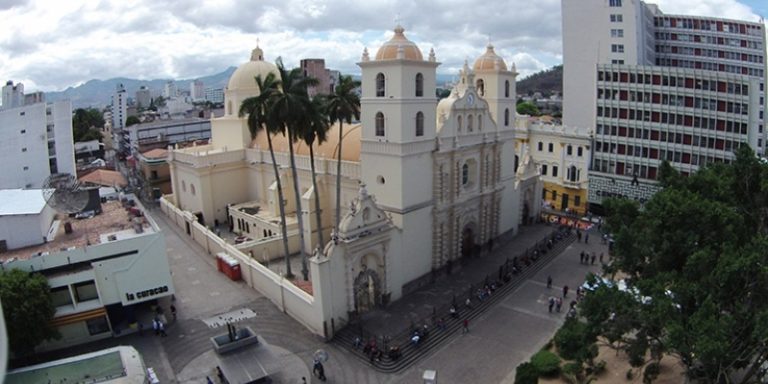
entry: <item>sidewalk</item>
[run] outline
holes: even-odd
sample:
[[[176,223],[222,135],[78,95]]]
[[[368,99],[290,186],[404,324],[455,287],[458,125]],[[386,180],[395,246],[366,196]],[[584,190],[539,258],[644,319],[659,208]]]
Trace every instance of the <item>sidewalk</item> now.
[[[494,278],[498,275],[498,269],[505,261],[519,255],[555,230],[556,226],[539,224],[530,226],[520,227],[519,231],[511,241],[480,257],[470,258],[450,275],[439,277],[437,281],[408,294],[385,308],[381,308],[365,313],[361,318],[362,324],[366,331],[379,335],[393,336],[410,327],[412,324],[433,314],[433,309],[443,307],[451,303],[454,295],[459,296],[464,293],[474,284],[476,289],[478,284],[487,276]]]

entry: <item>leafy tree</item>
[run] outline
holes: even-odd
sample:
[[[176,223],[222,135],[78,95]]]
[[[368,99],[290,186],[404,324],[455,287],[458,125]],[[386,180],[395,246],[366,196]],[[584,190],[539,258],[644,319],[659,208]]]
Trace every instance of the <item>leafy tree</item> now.
[[[101,140],[101,133],[99,129],[106,125],[102,115],[102,112],[97,109],[91,108],[86,109],[78,108],[73,113],[72,121],[73,129],[73,142],[79,142],[92,140],[96,139]]]
[[[3,304],[3,310],[5,317],[10,350],[18,357],[25,356],[33,352],[35,347],[45,340],[56,339],[60,337],[56,329],[51,326],[50,322],[55,314],[55,308],[52,302],[49,285],[45,277],[37,273],[32,274],[16,269],[11,269],[0,272],[0,300]]]
[[[151,111],[157,111],[157,107],[155,103],[155,99],[153,98],[150,99],[150,104],[148,108],[147,109]]]
[[[546,350],[542,350],[531,356],[531,363],[536,369],[539,376],[550,377],[557,376],[560,372],[560,367],[561,359],[555,354]]]
[[[304,76],[300,68],[295,68],[291,70],[286,69],[280,57],[276,62],[277,69],[281,79],[281,92],[274,94],[269,112],[270,118],[276,125],[281,133],[288,138],[289,156],[293,184],[299,235],[303,280],[308,281],[307,251],[305,250],[304,231],[301,204],[301,196],[299,188],[297,169],[295,159],[294,143],[301,139],[301,128],[311,101],[308,96],[307,87],[316,85],[320,82],[314,78]]]
[[[130,125],[140,124],[141,122],[137,116],[128,116],[126,120],[126,126],[132,126]]]
[[[358,120],[360,117],[360,97],[355,93],[355,89],[360,86],[360,82],[353,80],[351,76],[340,76],[339,81],[334,90],[334,92],[328,95],[327,112],[332,123],[339,122],[339,133],[337,155],[336,192],[336,206],[334,231],[338,233],[340,221],[341,197],[340,199],[341,187],[341,172],[343,129],[344,122],[350,125],[353,119]]]
[[[518,106],[516,108],[518,114],[533,116],[540,116],[541,113],[538,107],[532,102],[523,102],[516,105]]]
[[[609,332],[611,322],[622,319],[623,340],[630,355],[643,356],[650,350],[653,361],[658,362],[664,352],[677,355],[686,367],[688,376],[693,379],[708,382],[748,383],[762,380],[765,374],[760,368],[768,358],[768,255],[765,251],[768,243],[768,165],[761,163],[747,147],[738,150],[733,163],[708,166],[687,178],[670,171],[663,182],[666,188],[657,193],[640,211],[630,204],[614,201],[608,202],[608,224],[616,239],[614,250],[616,268],[627,274],[628,289],[625,295],[589,294],[580,308],[591,328]],[[648,364],[637,359],[636,365]]]
[[[264,78],[259,75],[255,77],[255,81],[259,90],[259,94],[255,96],[245,99],[242,103],[239,110],[239,117],[247,116],[247,123],[252,140],[256,137],[260,131],[264,130],[267,137],[268,145],[273,167],[278,194],[280,221],[286,271],[285,277],[290,278],[294,278],[291,268],[285,210],[284,197],[278,164],[275,158],[272,137],[279,129],[275,123],[270,120],[270,110],[274,97],[279,91],[282,82],[271,72]]]
[[[517,384],[537,384],[539,375],[538,371],[534,365],[530,362],[525,362],[521,364],[516,368],[515,382],[513,383]]]
[[[436,96],[438,99],[439,100],[445,98],[447,98],[451,93],[451,89],[440,88],[436,88]]]

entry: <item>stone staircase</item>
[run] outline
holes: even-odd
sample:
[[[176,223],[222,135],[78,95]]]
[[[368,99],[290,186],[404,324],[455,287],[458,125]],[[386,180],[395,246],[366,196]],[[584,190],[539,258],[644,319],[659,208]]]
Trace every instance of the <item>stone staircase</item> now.
[[[369,355],[364,353],[362,347],[355,347],[355,337],[360,337],[364,345],[371,337],[377,336],[366,332],[355,324],[351,324],[337,332],[332,342],[337,345],[347,350],[356,357],[378,371],[386,373],[397,373],[411,366],[418,361],[434,352],[447,341],[463,331],[463,319],[468,319],[471,328],[474,320],[502,300],[524,282],[532,277],[547,264],[565,250],[577,237],[568,231],[562,238],[554,243],[553,247],[528,266],[523,266],[521,271],[512,277],[510,281],[500,286],[489,296],[481,301],[473,297],[471,309],[463,305],[465,296],[459,301],[457,306],[458,318],[451,317],[447,313],[451,303],[445,303],[446,310],[438,317],[442,318],[444,325],[444,330],[439,329],[430,319],[424,319],[417,324],[430,323],[429,335],[415,345],[410,341],[411,329],[406,329],[388,342],[388,346],[399,346],[401,354],[397,360],[390,359],[385,351],[381,360],[375,360],[371,364]],[[382,346],[381,340],[377,338],[377,346]]]

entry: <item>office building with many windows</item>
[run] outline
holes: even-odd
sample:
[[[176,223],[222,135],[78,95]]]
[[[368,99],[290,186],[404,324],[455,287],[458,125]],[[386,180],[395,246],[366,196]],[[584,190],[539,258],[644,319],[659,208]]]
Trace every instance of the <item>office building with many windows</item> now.
[[[705,164],[731,161],[737,148],[748,146],[761,156],[766,154],[765,109],[766,36],[764,23],[695,16],[666,15],[654,5],[634,0],[602,0],[576,1],[563,0],[564,76],[564,125],[593,129],[593,155],[590,169],[589,202],[598,206],[606,196],[624,196],[643,202],[659,189],[656,181],[660,164],[666,160],[684,175],[694,172]]]

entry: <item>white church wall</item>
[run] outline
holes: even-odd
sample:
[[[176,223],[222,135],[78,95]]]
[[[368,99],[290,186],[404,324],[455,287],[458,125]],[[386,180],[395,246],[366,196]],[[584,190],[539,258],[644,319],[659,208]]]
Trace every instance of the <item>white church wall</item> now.
[[[396,227],[401,228],[399,244],[393,242],[393,248],[388,254],[391,272],[389,276],[392,293],[392,300],[398,300],[402,295],[402,289],[403,285],[423,275],[431,272],[432,264],[432,206],[409,212],[406,221],[401,215],[392,214],[392,220]]]

